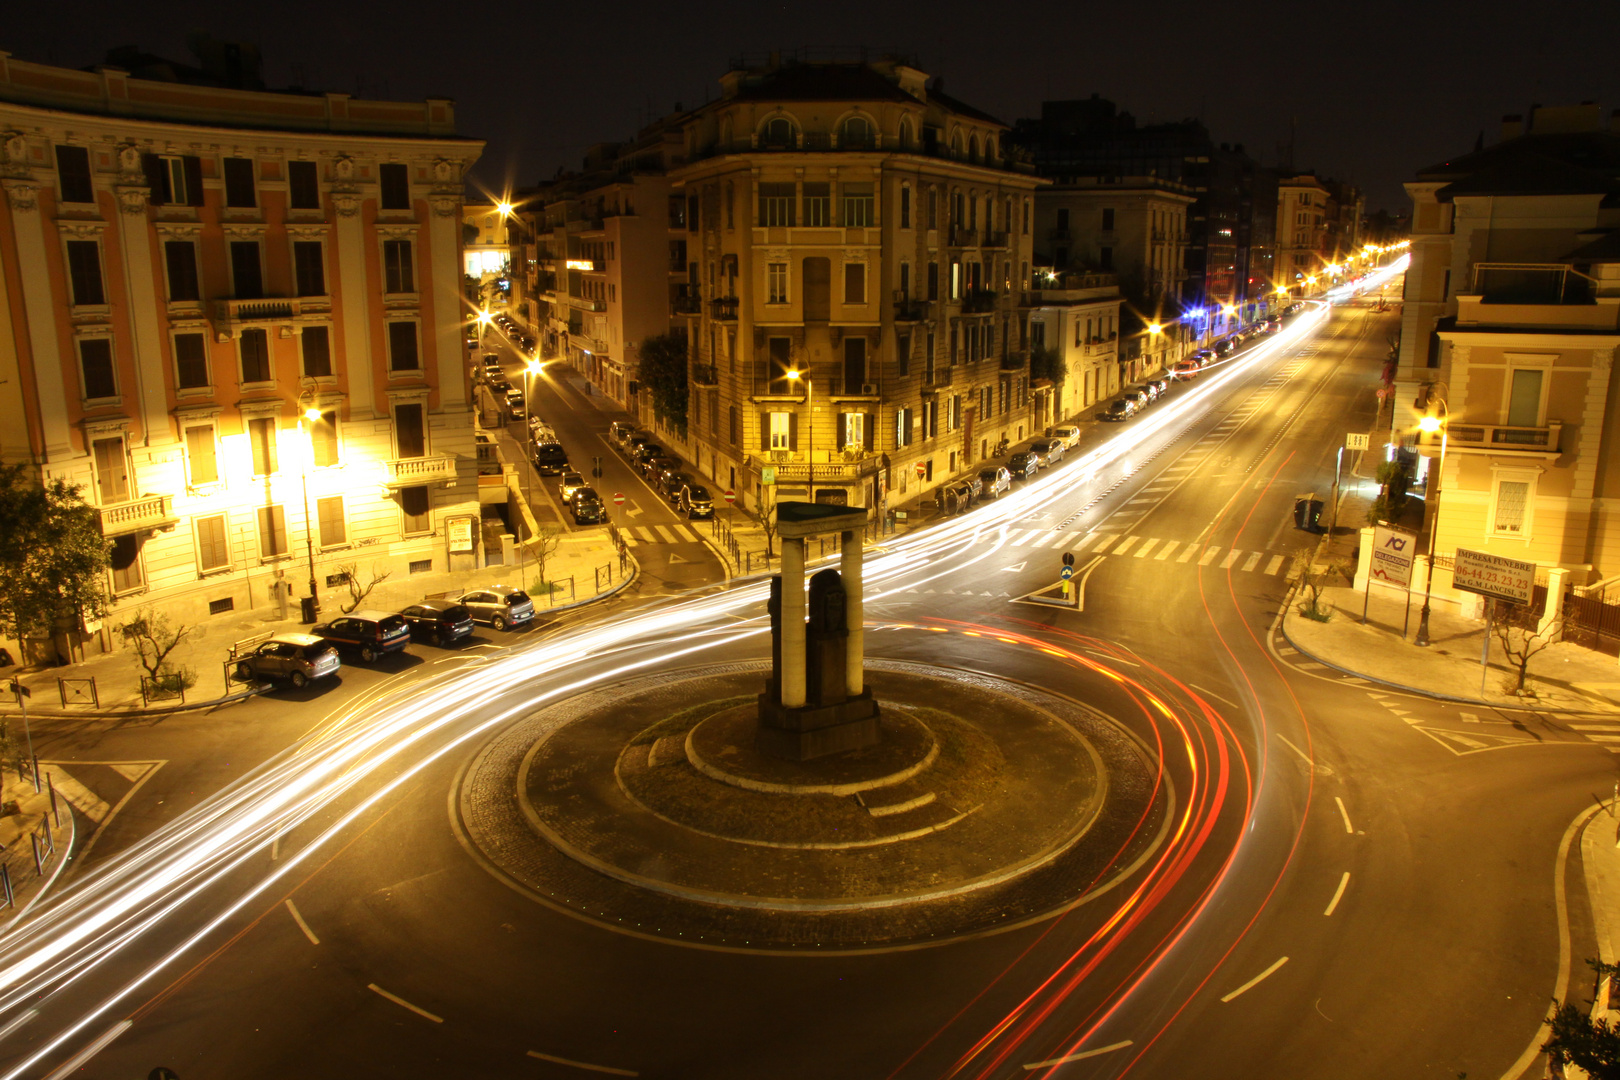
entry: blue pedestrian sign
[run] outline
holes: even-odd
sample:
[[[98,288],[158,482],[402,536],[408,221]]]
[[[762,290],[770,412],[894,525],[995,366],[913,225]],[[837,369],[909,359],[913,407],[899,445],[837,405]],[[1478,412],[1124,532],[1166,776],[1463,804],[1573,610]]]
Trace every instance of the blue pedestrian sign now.
[[[1068,581],[1073,575],[1073,567],[1066,565],[1061,567],[1060,572],[1060,576],[1063,581]]]

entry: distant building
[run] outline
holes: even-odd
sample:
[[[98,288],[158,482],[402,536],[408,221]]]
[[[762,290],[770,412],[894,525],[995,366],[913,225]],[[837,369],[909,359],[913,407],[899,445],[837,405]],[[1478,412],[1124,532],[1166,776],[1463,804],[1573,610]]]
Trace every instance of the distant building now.
[[[1346,276],[1347,262],[1363,248],[1361,231],[1364,202],[1358,188],[1335,181],[1321,179],[1313,174],[1279,177],[1275,236],[1276,284],[1305,293],[1327,285],[1331,280]]]
[[[1585,584],[1620,576],[1620,455],[1613,362],[1620,336],[1620,134],[1595,105],[1536,109],[1528,118],[1508,117],[1500,142],[1423,169],[1405,187],[1415,204],[1394,398],[1393,439],[1437,461],[1441,437],[1416,430],[1425,413],[1448,421],[1444,470],[1428,468],[1429,490],[1438,497],[1436,551],[1443,563],[1458,546],[1533,561],[1555,577]],[[1440,572],[1436,586],[1448,592],[1449,576]]]
[[[105,65],[87,73],[23,62],[0,57],[0,384],[0,457],[82,485],[111,543],[117,612],[152,601],[192,624],[213,613],[266,606],[283,582],[302,597],[312,572],[320,592],[337,586],[340,563],[404,573],[474,565],[479,532],[473,430],[463,349],[462,181],[483,143],[456,137],[452,102],[373,102],[341,94],[275,93],[188,83],[179,64],[153,82]],[[256,79],[255,56],[226,49],[215,66],[241,86]]]
[[[1133,377],[1119,364],[1121,296],[1114,274],[1070,272],[1059,275],[1042,275],[1030,297],[1029,330],[1032,351],[1045,349],[1056,355],[1062,379],[1044,379],[1055,395],[1056,418],[1067,418],[1108,399]]]

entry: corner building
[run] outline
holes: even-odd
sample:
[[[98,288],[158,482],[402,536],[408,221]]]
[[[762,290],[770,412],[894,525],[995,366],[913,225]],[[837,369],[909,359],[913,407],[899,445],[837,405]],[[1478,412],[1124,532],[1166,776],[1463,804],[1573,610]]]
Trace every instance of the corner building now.
[[[1056,419],[1053,396],[1032,391],[1025,297],[1030,287],[1034,177],[1031,168],[1010,154],[1004,124],[944,94],[927,74],[895,58],[844,65],[774,60],[725,74],[720,99],[690,113],[682,124],[686,162],[671,172],[675,195],[684,198],[686,282],[675,307],[688,323],[691,383],[685,440],[671,439],[697,466],[752,507],[783,497],[882,508],[940,483],[990,454],[1003,437],[1015,441]]]
[[[185,622],[271,604],[288,585],[294,597],[339,586],[339,564],[405,573],[473,567],[479,514],[473,432],[462,342],[461,181],[483,144],[455,137],[453,103],[362,101],[345,95],[249,91],[139,79],[111,66],[84,73],[22,62],[0,57],[0,382],[0,457],[82,485],[111,543],[116,612],[151,602]]]

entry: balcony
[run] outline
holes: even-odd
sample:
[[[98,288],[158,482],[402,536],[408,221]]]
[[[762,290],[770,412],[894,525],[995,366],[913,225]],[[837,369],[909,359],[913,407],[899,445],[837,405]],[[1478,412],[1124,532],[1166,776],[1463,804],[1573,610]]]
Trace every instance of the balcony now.
[[[593,312],[605,312],[607,308],[606,300],[570,297],[570,305],[579,310]]]
[[[860,456],[843,462],[823,463],[791,463],[769,462],[775,470],[777,483],[790,485],[809,482],[813,479],[817,481],[855,481],[870,478],[878,473],[881,459],[878,455],[860,452]]]
[[[966,314],[993,312],[1000,294],[992,290],[980,290],[969,290],[962,298],[962,311]]]
[[[1502,455],[1523,454],[1527,456],[1556,457],[1559,451],[1562,422],[1551,422],[1547,427],[1529,427],[1498,425],[1477,425],[1454,422],[1449,424],[1445,447],[1447,453],[1464,453]],[[1441,448],[1441,437],[1436,433],[1421,436],[1421,448],[1431,456],[1437,456]]]
[[[1002,357],[1000,361],[1000,371],[1005,372],[1022,372],[1028,370],[1029,364],[1029,350],[1015,350]]]
[[[710,302],[710,315],[715,321],[732,322],[737,321],[738,315],[739,301],[737,297],[724,297],[715,299]]]
[[[978,247],[978,234],[977,230],[952,225],[949,230],[948,237],[948,246],[955,247]]]
[[[688,286],[682,286],[677,289],[672,299],[672,308],[675,314],[679,315],[694,316],[700,315],[702,310],[702,302],[696,291]]]
[[[1008,247],[1009,235],[1007,231],[992,231],[986,230],[982,236],[981,247],[989,249],[1004,249]]]
[[[384,486],[392,490],[435,483],[448,483],[456,478],[455,460],[449,455],[440,454],[427,456],[384,460],[383,464],[385,473]]]
[[[924,374],[924,390],[932,391],[951,386],[954,366],[940,365],[929,371],[925,369]]]
[[[172,495],[154,495],[98,508],[101,529],[104,536],[111,537],[171,528],[178,524],[179,518],[172,512]]]
[[[931,302],[911,297],[897,290],[894,294],[895,321],[902,323],[916,323],[926,321],[930,316]]]
[[[718,376],[717,367],[712,364],[693,364],[691,370],[691,382],[696,385],[709,386],[716,386],[718,382]]]
[[[330,297],[325,295],[289,298],[227,299],[214,301],[214,322],[217,329],[224,330],[237,326],[288,322],[304,314],[328,314],[332,311]]]

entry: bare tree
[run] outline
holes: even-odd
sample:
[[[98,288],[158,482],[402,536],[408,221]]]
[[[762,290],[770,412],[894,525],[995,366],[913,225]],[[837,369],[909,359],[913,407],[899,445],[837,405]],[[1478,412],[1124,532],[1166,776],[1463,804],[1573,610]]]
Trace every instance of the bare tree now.
[[[1331,564],[1315,565],[1313,554],[1306,552],[1295,556],[1289,574],[1300,582],[1302,602],[1299,608],[1300,614],[1314,621],[1325,622],[1331,618],[1332,612],[1321,607],[1322,592],[1330,583],[1334,576],[1343,573],[1339,566]]]
[[[153,682],[162,685],[167,681],[175,683],[174,688],[188,688],[195,685],[195,673],[187,668],[173,668],[167,663],[170,654],[194,632],[194,627],[172,623],[166,614],[151,608],[142,608],[120,627],[119,632],[123,641],[134,649],[137,662]]]
[[[1493,634],[1516,672],[1517,678],[1513,693],[1524,691],[1528,667],[1532,658],[1560,639],[1564,621],[1561,615],[1543,627],[1539,625],[1539,613],[1530,605],[1512,605],[1504,612],[1503,605],[1498,604],[1493,625]]]
[[[530,540],[530,550],[537,563],[537,582],[532,591],[540,593],[549,593],[550,589],[545,577],[545,569],[548,559],[556,553],[560,546],[562,531],[554,526],[546,525],[539,528]]]
[[[349,603],[340,605],[344,615],[356,611],[376,586],[387,580],[391,575],[391,571],[384,571],[379,574],[373,564],[370,573],[370,580],[363,585],[360,584],[357,563],[339,564],[337,569],[349,592],[351,599]]]

